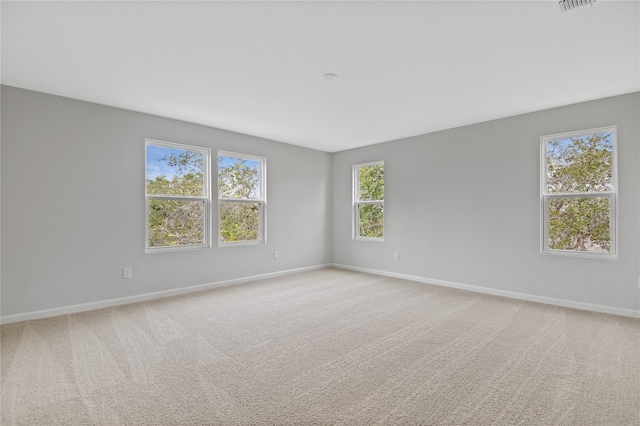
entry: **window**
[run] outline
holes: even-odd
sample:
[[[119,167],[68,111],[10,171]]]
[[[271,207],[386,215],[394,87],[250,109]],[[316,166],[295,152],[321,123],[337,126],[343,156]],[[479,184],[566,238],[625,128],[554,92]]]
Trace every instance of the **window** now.
[[[266,169],[265,158],[226,152],[218,152],[218,193],[219,225],[219,245],[228,245],[244,243],[262,243],[266,241],[265,223],[266,219],[266,198],[265,189]]]
[[[363,240],[383,241],[384,232],[384,161],[353,165],[353,183],[354,239]]]
[[[145,152],[146,172],[145,184],[146,204],[146,251],[151,252],[183,249],[210,248],[209,226],[210,210],[210,150],[202,148],[152,140],[146,140]]]
[[[617,181],[616,162],[616,126],[541,137],[542,179],[541,188],[542,222],[542,253],[548,253],[584,256],[602,258],[615,258],[617,254],[616,232]]]

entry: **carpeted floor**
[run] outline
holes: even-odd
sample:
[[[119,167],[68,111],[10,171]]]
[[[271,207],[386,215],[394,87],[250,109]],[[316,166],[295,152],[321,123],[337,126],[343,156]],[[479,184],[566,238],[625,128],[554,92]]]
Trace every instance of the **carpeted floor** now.
[[[354,272],[327,269],[142,303],[2,326],[1,357],[1,425],[538,425],[640,425],[640,320],[537,304]]]

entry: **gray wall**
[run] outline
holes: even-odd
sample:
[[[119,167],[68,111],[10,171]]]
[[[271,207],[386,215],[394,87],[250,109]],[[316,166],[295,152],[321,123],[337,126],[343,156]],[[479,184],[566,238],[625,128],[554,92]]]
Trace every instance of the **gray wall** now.
[[[326,153],[173,120],[10,87],[2,86],[1,220],[2,316],[129,296],[334,262],[346,265],[574,301],[631,309],[639,308],[640,218],[627,215],[619,218],[619,260],[611,261],[539,255],[539,135],[618,124],[620,210],[634,211],[640,208],[640,94],[636,93],[444,131],[333,154]],[[268,243],[263,245],[156,254],[144,254],[144,138],[177,142],[268,157]],[[386,173],[385,240],[382,244],[351,240],[351,164],[384,159]],[[123,266],[133,266],[133,280],[121,279]],[[279,250],[280,260],[272,260],[272,251]],[[392,260],[395,250],[400,251],[400,261]]]
[[[178,121],[10,87],[2,86],[2,155],[1,159],[2,235],[2,316],[153,292],[323,264],[331,261],[331,154]],[[219,149],[267,157],[268,242],[264,245],[218,248],[197,251],[145,254],[144,147],[145,137],[211,148],[213,157]],[[133,266],[133,279],[122,280],[123,266]],[[272,260],[273,250],[279,250],[280,259]]]
[[[637,281],[639,273],[639,219],[637,215],[619,217],[619,260],[602,260],[540,255],[540,168],[539,139],[542,135],[614,125],[618,126],[619,190],[619,210],[632,211],[639,209],[640,179],[639,93],[630,94],[473,125],[337,153],[333,157],[333,261],[340,264],[534,295],[629,309],[639,309]],[[351,165],[376,160],[385,160],[385,239],[383,243],[355,241],[351,239]],[[393,253],[400,251],[400,260],[393,260]]]

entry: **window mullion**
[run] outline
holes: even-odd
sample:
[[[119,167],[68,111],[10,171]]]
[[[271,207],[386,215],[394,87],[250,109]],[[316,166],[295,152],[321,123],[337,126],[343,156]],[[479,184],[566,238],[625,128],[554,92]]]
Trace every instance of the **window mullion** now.
[[[611,191],[606,192],[600,192],[578,193],[548,193],[543,195],[544,197],[551,198],[588,198],[607,197],[617,194]]]
[[[219,198],[217,199],[221,202],[228,202],[249,203],[261,203],[264,202],[260,199],[256,199],[236,198]]]
[[[171,195],[146,195],[146,198],[150,200],[154,199],[161,200],[167,200],[190,201],[197,201],[199,200],[206,201],[209,199],[206,197],[184,196],[178,195],[175,196]]]

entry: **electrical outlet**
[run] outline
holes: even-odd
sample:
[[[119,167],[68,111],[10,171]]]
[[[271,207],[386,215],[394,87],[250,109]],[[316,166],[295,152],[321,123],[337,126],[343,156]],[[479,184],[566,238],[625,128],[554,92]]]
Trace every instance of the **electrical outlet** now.
[[[394,258],[395,260],[399,260],[399,253],[400,252],[396,251],[394,253]]]
[[[125,267],[123,270],[123,277],[124,279],[128,279],[132,278],[132,268],[130,267]]]
[[[274,251],[273,254],[273,259],[279,259],[279,253],[278,251]]]

